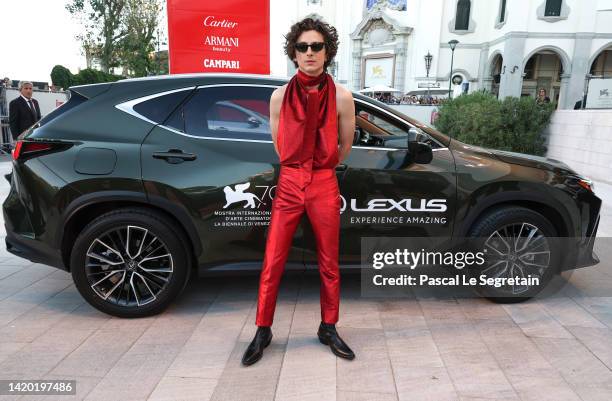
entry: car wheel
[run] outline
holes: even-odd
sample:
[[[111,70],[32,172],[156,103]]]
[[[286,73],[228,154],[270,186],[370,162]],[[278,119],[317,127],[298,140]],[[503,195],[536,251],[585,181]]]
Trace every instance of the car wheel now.
[[[485,215],[476,222],[469,232],[468,237],[478,237],[478,248],[486,252],[485,263],[482,268],[471,269],[469,273],[474,277],[480,277],[483,273],[488,278],[512,278],[516,277],[525,278],[538,278],[538,284],[528,285],[479,285],[475,290],[481,295],[499,303],[512,303],[521,302],[533,297],[543,290],[555,274],[559,271],[560,255],[560,248],[556,230],[549,220],[537,212],[523,207],[509,206],[493,210]]]
[[[179,294],[185,286],[189,277],[191,268],[187,240],[177,225],[162,215],[152,210],[141,208],[124,208],[100,215],[88,224],[78,236],[74,244],[71,256],[71,271],[75,285],[80,293],[92,306],[108,314],[120,317],[142,317],[157,314],[167,307]]]

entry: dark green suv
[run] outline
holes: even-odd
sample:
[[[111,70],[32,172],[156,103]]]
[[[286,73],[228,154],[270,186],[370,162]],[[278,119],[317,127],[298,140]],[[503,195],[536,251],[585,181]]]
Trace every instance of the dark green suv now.
[[[70,271],[81,294],[98,309],[117,316],[132,317],[158,313],[172,301],[184,287],[193,269],[203,272],[222,270],[259,270],[261,265],[279,165],[269,131],[269,101],[271,92],[288,80],[242,74],[199,74],[136,79],[70,88],[70,100],[20,136],[13,153],[13,172],[7,176],[12,188],[3,205],[7,250],[28,259]],[[510,237],[541,238],[572,237],[570,246],[558,251],[548,248],[551,259],[531,272],[547,278],[558,271],[598,263],[592,249],[599,219],[601,200],[594,195],[590,183],[559,161],[479,148],[456,141],[376,100],[355,93],[356,123],[352,153],[336,170],[342,195],[340,261],[342,268],[361,266],[361,237]],[[296,233],[287,263],[289,269],[317,269],[316,243],[306,217]],[[509,290],[524,299],[537,293],[538,288],[499,289],[499,297]],[[513,272],[534,268],[514,261]],[[510,268],[496,275],[510,275]]]

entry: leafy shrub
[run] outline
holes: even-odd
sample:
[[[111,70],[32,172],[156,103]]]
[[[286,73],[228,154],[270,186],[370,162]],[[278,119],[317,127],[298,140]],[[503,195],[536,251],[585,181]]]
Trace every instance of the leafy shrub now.
[[[493,95],[487,92],[475,92],[470,94],[460,96],[441,105],[439,109],[439,116],[435,123],[437,129],[446,134],[463,142],[483,147],[536,155],[544,155],[546,151],[545,140],[542,132],[550,122],[551,115],[555,108],[554,103],[542,104],[537,104],[533,98],[527,97],[520,98],[508,97],[503,100],[499,100]]]
[[[52,84],[59,87],[66,89],[72,85],[72,73],[65,66],[57,65],[52,68],[51,75]]]
[[[78,74],[73,75],[73,85],[81,85],[99,83],[110,82],[114,82],[125,77],[120,76],[89,68],[81,70]]]
[[[81,70],[76,74],[72,74],[67,68],[60,65],[57,65],[52,69],[51,76],[53,84],[62,87],[66,89],[71,86],[76,85],[94,84],[96,83],[113,82],[125,78],[125,77],[108,73],[101,71],[89,68]]]

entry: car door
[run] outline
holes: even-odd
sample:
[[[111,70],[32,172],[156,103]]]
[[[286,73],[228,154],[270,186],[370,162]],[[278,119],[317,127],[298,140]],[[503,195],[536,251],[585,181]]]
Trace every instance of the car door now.
[[[269,224],[272,201],[279,171],[279,161],[274,149],[269,128],[269,98],[276,85],[223,84],[198,87],[162,124],[157,125],[145,139],[141,153],[144,186],[151,201],[167,203],[185,212],[193,223],[201,241],[203,251],[199,258],[200,266],[220,268],[260,268],[265,249],[266,229]],[[287,268],[303,269],[301,242],[301,228],[299,228],[288,258]],[[250,117],[259,119],[257,123],[249,122]]]
[[[339,184],[342,198],[339,261],[344,266],[359,266],[361,259],[361,237],[451,237],[453,218],[455,208],[456,184],[454,160],[448,148],[418,128],[378,105],[356,98],[356,140],[349,155],[344,162],[348,168]],[[408,148],[408,139],[413,137],[418,130],[419,141],[426,141],[432,148],[433,159],[428,163],[416,163],[411,157]],[[317,268],[316,245],[311,231],[305,231],[306,244],[305,261],[308,269]]]

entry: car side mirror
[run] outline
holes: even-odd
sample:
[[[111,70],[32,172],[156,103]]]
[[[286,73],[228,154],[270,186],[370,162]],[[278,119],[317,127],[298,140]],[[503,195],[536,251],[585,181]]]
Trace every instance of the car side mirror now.
[[[260,126],[260,121],[258,120],[254,117],[249,117],[247,120],[247,122],[250,126],[255,128]]]
[[[408,132],[407,140],[410,145],[410,142],[416,142],[419,136],[419,132],[418,129],[414,128],[410,128]]]
[[[411,160],[415,163],[420,164],[429,164],[433,159],[433,152],[431,147],[428,143],[413,141],[408,143],[408,149],[410,156]]]

